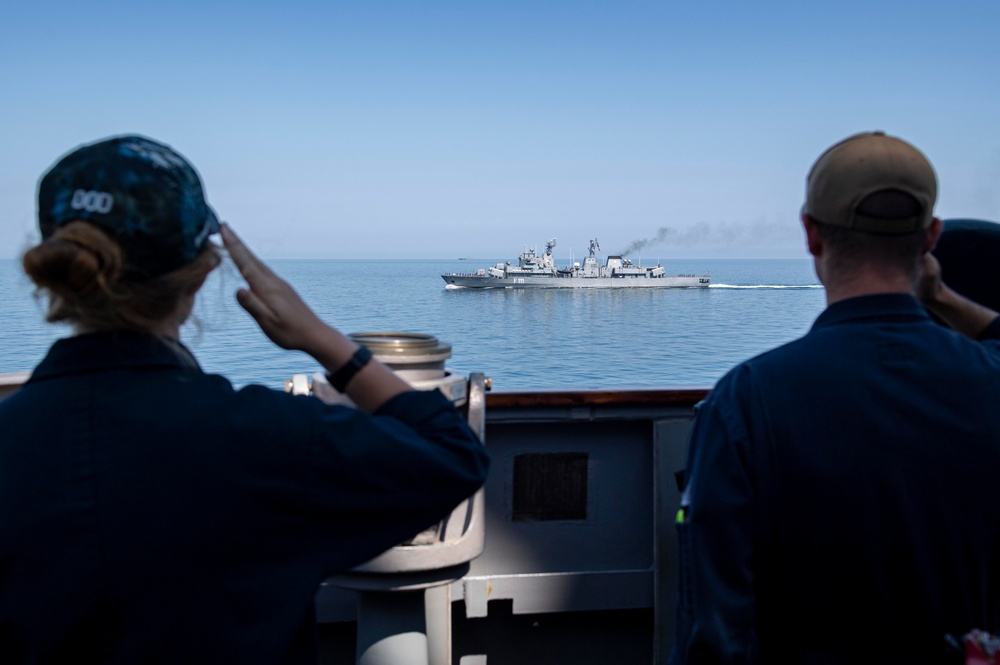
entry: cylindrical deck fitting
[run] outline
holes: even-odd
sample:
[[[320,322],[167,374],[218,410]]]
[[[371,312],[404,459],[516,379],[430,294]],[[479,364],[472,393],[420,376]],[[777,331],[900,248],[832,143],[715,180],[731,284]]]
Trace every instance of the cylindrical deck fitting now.
[[[369,349],[376,359],[388,366],[401,378],[418,390],[438,389],[457,406],[464,406],[467,396],[466,377],[454,374],[445,370],[445,361],[451,357],[452,346],[432,335],[406,332],[374,331],[352,333],[348,336],[358,344]]]
[[[388,366],[405,380],[419,382],[442,379],[445,375],[445,361],[451,357],[452,345],[440,341],[435,336],[421,333],[393,332],[354,332],[348,336],[359,345],[367,347],[376,358]]]
[[[451,617],[450,584],[464,576],[471,560],[484,551],[484,495],[481,489],[454,509],[450,516],[409,540],[354,568],[331,579],[334,584],[356,590],[358,595],[358,625],[357,664],[362,665],[446,665],[451,663]],[[439,390],[465,412],[470,426],[481,439],[485,433],[485,377],[479,372],[467,377],[446,372],[444,363],[451,355],[451,346],[431,335],[399,332],[362,332],[349,335],[358,344],[368,348],[377,359],[418,390]]]
[[[426,628],[424,591],[367,592],[358,592],[357,613],[357,665],[429,665]]]

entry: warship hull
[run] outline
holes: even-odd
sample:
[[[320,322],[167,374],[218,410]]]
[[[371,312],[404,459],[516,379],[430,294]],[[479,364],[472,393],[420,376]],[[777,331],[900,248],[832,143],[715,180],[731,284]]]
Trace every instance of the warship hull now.
[[[446,273],[441,275],[448,288],[473,288],[477,289],[500,288],[528,289],[553,288],[706,288],[710,286],[710,275],[667,275],[662,265],[646,267],[634,263],[623,255],[609,255],[604,265],[599,264],[595,254],[601,250],[596,238],[590,241],[589,254],[581,264],[573,262],[569,267],[557,268],[551,251],[556,245],[556,239],[549,239],[543,253],[537,254],[534,249],[527,249],[520,255],[516,266],[509,262],[501,262],[473,273]]]
[[[454,273],[441,275],[449,288],[507,288],[524,289],[547,288],[704,288],[710,286],[710,277],[706,275],[700,276],[625,277],[541,276],[517,276],[495,277],[484,275]]]

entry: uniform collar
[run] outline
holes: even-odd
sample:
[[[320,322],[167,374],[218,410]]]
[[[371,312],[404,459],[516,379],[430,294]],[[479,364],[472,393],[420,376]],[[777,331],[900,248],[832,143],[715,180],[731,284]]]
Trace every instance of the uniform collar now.
[[[32,374],[30,381],[38,381],[65,375],[124,368],[159,368],[201,372],[199,365],[190,351],[179,342],[166,341],[151,335],[125,331],[110,331],[84,334],[57,340]]]
[[[913,295],[901,293],[885,293],[879,294],[860,296],[839,301],[829,306],[814,322],[813,329],[847,322],[862,321],[883,322],[922,321],[933,322],[925,309]]]

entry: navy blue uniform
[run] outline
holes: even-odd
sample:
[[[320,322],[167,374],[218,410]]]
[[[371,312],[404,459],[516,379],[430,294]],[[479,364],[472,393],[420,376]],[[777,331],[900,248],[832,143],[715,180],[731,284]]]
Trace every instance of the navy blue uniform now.
[[[914,298],[898,293],[852,298],[829,306],[805,337],[738,365],[721,380],[698,410],[690,445],[687,484],[679,520],[681,583],[675,663],[878,662],[934,662],[943,651],[944,634],[1000,626],[1000,342],[973,342],[933,323]]]
[[[252,385],[236,392],[225,378],[203,373],[182,347],[173,349],[148,336],[105,332],[58,341],[24,387],[0,406],[0,663],[315,663],[313,598],[321,579],[371,558],[440,519],[483,483],[489,462],[487,453],[453,406],[439,392],[406,392],[389,401],[374,415]]]

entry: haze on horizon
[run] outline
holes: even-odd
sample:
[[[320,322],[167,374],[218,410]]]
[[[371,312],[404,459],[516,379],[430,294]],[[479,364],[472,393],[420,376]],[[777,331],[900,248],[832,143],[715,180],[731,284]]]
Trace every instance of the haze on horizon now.
[[[75,146],[114,134],[141,133],[174,146],[199,168],[212,206],[265,258],[414,258],[509,257],[556,236],[560,252],[582,255],[595,235],[607,253],[638,249],[665,258],[806,258],[798,217],[808,167],[827,146],[857,131],[881,129],[910,141],[927,154],[940,176],[939,216],[1000,220],[1000,50],[996,46],[1000,6],[995,0],[838,2],[682,3],[672,1],[503,3],[424,2],[332,3],[305,1],[246,3],[184,0],[148,6],[116,0],[82,3],[41,0],[0,9],[0,258],[14,258],[37,239],[34,196],[37,179],[57,158]]]

